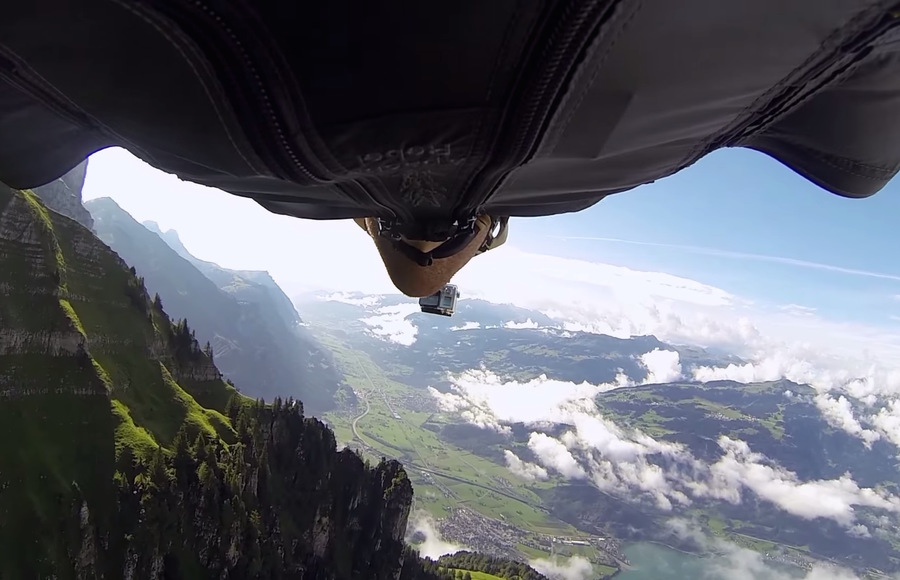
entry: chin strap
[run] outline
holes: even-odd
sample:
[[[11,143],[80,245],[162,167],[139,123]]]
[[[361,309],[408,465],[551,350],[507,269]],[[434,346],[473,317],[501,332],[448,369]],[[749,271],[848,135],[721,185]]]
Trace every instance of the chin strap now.
[[[482,215],[477,218],[473,216],[457,227],[453,235],[449,237],[439,246],[428,252],[424,252],[402,241],[402,237],[397,230],[396,223],[378,219],[378,235],[390,241],[395,249],[420,266],[425,267],[433,265],[435,259],[440,259],[453,256],[465,249],[479,232],[486,229],[487,235],[475,255],[480,254],[500,246],[507,241],[508,233],[508,217],[494,218],[487,215]],[[364,219],[355,220],[360,227],[366,230]]]
[[[402,253],[422,267],[432,266],[434,260],[433,256],[433,252],[423,252],[412,246],[401,241],[393,240],[393,246]]]

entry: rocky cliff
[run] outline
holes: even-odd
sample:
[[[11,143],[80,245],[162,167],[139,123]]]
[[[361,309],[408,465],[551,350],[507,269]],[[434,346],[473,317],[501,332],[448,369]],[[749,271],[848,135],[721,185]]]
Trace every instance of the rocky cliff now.
[[[215,263],[199,259],[191,254],[183,244],[177,231],[172,229],[163,231],[155,221],[144,221],[144,227],[155,233],[171,248],[179,255],[187,260],[224,291],[231,293],[239,300],[244,300],[260,304],[267,302],[266,308],[275,318],[295,328],[302,321],[291,301],[267,271],[251,270],[235,270],[224,268]]]
[[[85,183],[88,161],[86,160],[61,177],[42,186],[36,188],[32,191],[39,196],[46,206],[56,212],[73,219],[88,229],[93,229],[93,219],[82,203],[82,190]]]
[[[233,578],[394,579],[421,562],[401,544],[413,491],[400,464],[388,460],[372,468],[351,451],[336,452],[334,434],[317,420],[305,416],[302,403],[277,399],[269,406],[244,397],[227,385],[185,321],[172,321],[147,292],[142,278],[81,224],[48,210],[33,193],[0,189],[0,578]]]

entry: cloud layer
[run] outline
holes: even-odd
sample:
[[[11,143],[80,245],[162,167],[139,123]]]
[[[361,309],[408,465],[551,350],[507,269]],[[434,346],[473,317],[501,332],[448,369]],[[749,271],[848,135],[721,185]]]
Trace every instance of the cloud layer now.
[[[360,320],[369,327],[369,332],[379,338],[404,346],[410,346],[415,342],[419,329],[406,317],[421,310],[417,304],[401,304],[381,307],[375,310],[376,315],[364,318]]]
[[[548,479],[548,471],[542,467],[532,463],[521,460],[515,453],[509,450],[504,450],[504,455],[507,466],[511,473],[527,481],[542,480]]]
[[[574,556],[570,558],[536,559],[529,561],[529,565],[542,574],[553,580],[588,580],[594,577],[592,565],[587,559],[580,556]]]
[[[410,517],[407,527],[407,542],[411,540],[417,532],[425,538],[423,542],[415,546],[421,556],[436,559],[443,555],[455,553],[466,548],[465,546],[455,544],[445,541],[440,534],[432,516],[423,510],[419,510]]]
[[[508,468],[517,476],[532,480],[552,475],[571,480],[587,480],[603,491],[629,498],[643,498],[665,512],[703,499],[740,503],[748,494],[804,519],[830,519],[856,535],[871,533],[857,521],[857,508],[866,507],[892,514],[900,513],[900,498],[877,489],[861,487],[849,473],[835,479],[803,481],[795,474],[750,448],[746,442],[726,436],[718,438],[719,458],[710,465],[698,460],[683,445],[655,439],[641,430],[622,427],[598,412],[592,398],[604,390],[627,387],[622,384],[593,385],[585,383],[579,385],[539,377],[526,383],[507,382],[482,369],[454,377],[452,393],[431,392],[445,411],[456,413],[471,423],[509,435],[508,423],[522,422],[532,426],[526,443],[537,464],[525,463],[509,449],[505,453]],[[878,434],[857,424],[846,401],[822,395],[817,399],[829,419],[863,438],[878,438]],[[641,357],[650,378],[681,375],[677,354],[655,350]],[[897,405],[883,410],[884,429],[891,428],[899,418]],[[561,434],[551,435],[541,427],[550,423],[569,427]]]

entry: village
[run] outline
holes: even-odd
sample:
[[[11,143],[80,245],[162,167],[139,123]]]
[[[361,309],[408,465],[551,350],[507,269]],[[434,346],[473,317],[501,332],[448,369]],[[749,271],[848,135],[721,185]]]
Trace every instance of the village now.
[[[443,538],[447,541],[463,544],[473,550],[487,554],[518,560],[526,560],[531,556],[523,551],[522,547],[547,553],[551,555],[569,556],[579,552],[578,548],[593,547],[596,554],[591,563],[615,566],[629,564],[616,539],[595,536],[578,538],[528,532],[501,520],[487,517],[464,506],[447,507],[448,515],[438,521],[438,528]]]

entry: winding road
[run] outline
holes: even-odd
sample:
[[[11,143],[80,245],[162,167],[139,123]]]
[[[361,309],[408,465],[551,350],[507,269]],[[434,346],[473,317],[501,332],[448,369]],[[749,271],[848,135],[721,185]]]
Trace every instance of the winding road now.
[[[362,444],[368,447],[361,437],[357,429],[358,421],[365,417],[370,411],[370,404],[368,398],[368,394],[364,394],[364,398],[366,405],[366,407],[363,413],[354,418],[352,422],[352,431],[356,439]]]

